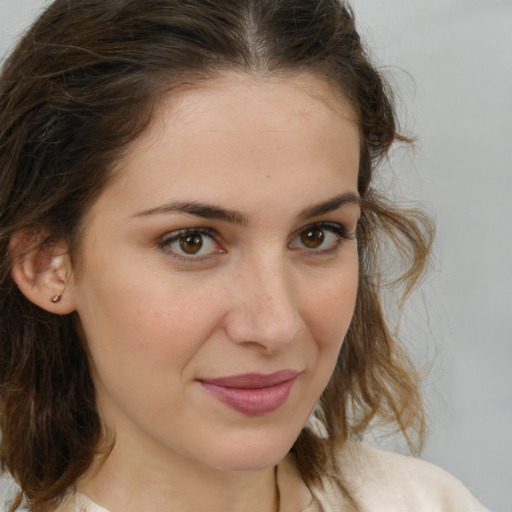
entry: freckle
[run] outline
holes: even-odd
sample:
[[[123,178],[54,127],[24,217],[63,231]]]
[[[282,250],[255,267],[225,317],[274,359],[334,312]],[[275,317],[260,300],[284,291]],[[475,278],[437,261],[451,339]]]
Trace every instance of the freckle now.
[[[269,179],[272,177],[270,175],[266,175],[266,178]]]

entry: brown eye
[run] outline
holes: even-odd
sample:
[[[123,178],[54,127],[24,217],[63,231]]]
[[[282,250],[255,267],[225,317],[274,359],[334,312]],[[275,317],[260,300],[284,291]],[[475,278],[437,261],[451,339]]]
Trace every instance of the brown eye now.
[[[204,228],[196,228],[192,229],[187,229],[171,232],[157,244],[167,254],[190,261],[194,261],[203,259],[213,255],[225,252],[216,240],[216,235],[211,230]]]
[[[310,249],[316,249],[322,245],[325,239],[325,235],[323,230],[319,228],[313,228],[305,231],[300,234],[300,240],[303,246]]]
[[[192,235],[187,235],[180,237],[179,242],[180,247],[183,252],[190,255],[194,255],[200,251],[203,245],[203,239],[202,235],[198,234]]]
[[[347,233],[346,229],[342,224],[330,222],[323,222],[310,225],[297,232],[295,236],[289,243],[289,247],[294,250],[300,250],[305,251],[310,255],[326,255],[337,251],[346,240],[355,240],[354,236]]]

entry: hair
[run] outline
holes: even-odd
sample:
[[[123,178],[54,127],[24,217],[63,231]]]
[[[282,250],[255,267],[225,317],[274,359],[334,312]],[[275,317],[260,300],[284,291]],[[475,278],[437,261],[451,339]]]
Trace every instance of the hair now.
[[[356,111],[361,135],[358,187],[363,209],[357,230],[360,272],[355,312],[333,375],[314,414],[322,429],[306,426],[293,447],[299,470],[307,483],[323,477],[335,466],[335,450],[344,440],[362,437],[369,426],[378,421],[404,433],[411,447],[420,445],[426,427],[419,389],[419,376],[402,349],[384,315],[382,295],[382,256],[393,245],[400,263],[395,283],[406,296],[424,275],[433,231],[428,218],[418,209],[400,209],[374,187],[374,173],[395,140],[400,140],[391,93],[379,70],[374,67],[357,32],[353,12],[346,3],[336,0],[73,0],[56,0],[45,10],[4,63],[0,83],[0,392],[1,464],[22,487],[10,510],[16,510],[24,496],[33,512],[50,510],[91,464],[98,451],[103,426],[95,405],[95,391],[89,368],[87,349],[76,330],[74,315],[59,316],[43,310],[26,299],[10,276],[14,262],[8,247],[13,234],[23,229],[38,236],[40,248],[65,240],[73,263],[78,260],[84,215],[114,175],[113,168],[128,146],[149,126],[157,100],[181,87],[212,79],[232,70],[267,77],[281,74],[314,73],[335,85]]]

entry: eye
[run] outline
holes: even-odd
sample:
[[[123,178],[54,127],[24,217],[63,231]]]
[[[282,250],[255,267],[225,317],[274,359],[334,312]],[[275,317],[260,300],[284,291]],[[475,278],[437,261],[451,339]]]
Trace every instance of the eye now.
[[[318,252],[323,254],[336,251],[344,240],[354,240],[353,236],[347,233],[345,227],[340,224],[334,223],[326,223],[325,222],[311,225],[299,231],[290,244],[291,249],[313,251]]]
[[[201,234],[192,234],[190,235],[184,235],[178,238],[177,242],[179,245],[180,250],[189,255],[192,254],[194,255],[200,252],[203,246],[204,242],[203,243],[204,236]]]
[[[166,235],[158,242],[158,246],[165,252],[175,257],[191,261],[205,258],[213,254],[225,252],[217,242],[212,231],[204,228],[195,228],[193,229],[186,229],[172,232]]]
[[[319,227],[314,227],[300,233],[299,238],[302,245],[310,249],[316,249],[322,245],[326,237],[325,231]]]

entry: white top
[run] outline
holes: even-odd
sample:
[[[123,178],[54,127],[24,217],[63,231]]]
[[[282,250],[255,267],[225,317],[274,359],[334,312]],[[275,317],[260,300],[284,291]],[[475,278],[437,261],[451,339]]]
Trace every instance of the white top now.
[[[340,465],[344,485],[357,504],[359,512],[489,512],[470,493],[461,482],[445,471],[434,465],[418,459],[387,452],[361,444],[348,442],[340,452]],[[280,495],[280,512],[339,512],[351,509],[350,505],[339,489],[326,479],[319,485],[308,488],[302,480],[293,462],[293,458],[289,456],[278,465],[277,478]],[[108,512],[110,511],[81,494],[73,493],[55,512]]]

